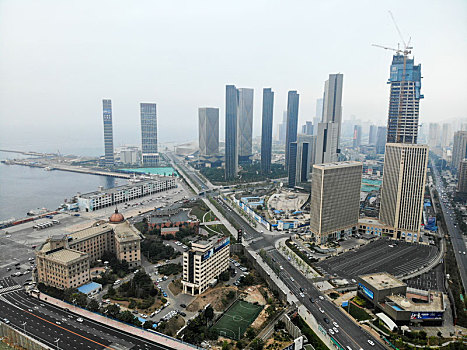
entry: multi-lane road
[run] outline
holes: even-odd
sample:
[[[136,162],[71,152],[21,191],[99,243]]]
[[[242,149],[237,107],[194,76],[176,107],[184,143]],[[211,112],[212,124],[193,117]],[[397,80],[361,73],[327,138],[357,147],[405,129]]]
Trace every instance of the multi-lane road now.
[[[90,349],[139,349],[143,350],[158,349],[171,349],[170,347],[153,342],[113,328],[93,320],[82,317],[82,322],[78,322],[78,316],[60,308],[51,305],[29,296],[12,278],[8,277],[0,280],[1,288],[0,293],[0,319],[4,322],[9,322],[9,325],[51,347],[59,349],[73,349],[77,350]]]
[[[337,342],[346,350],[350,349],[354,350],[365,349],[386,349],[381,343],[352,320],[341,310],[326,297],[286,259],[275,249],[275,242],[286,235],[275,232],[273,233],[263,228],[264,233],[260,233],[252,228],[248,224],[240,215],[230,208],[222,201],[220,201],[225,213],[226,218],[230,221],[234,221],[243,228],[245,239],[249,242],[249,246],[257,252],[262,249],[266,250],[271,257],[282,267],[279,276],[289,289],[316,319],[321,326],[329,333],[329,329],[334,328],[333,321],[339,325],[338,330],[332,337]],[[305,297],[300,297],[301,289],[302,287]],[[329,319],[329,324],[325,322],[324,318]],[[372,341],[374,345],[371,345],[368,340]]]
[[[439,200],[445,221],[451,240],[453,246],[454,252],[462,282],[464,290],[467,291],[467,253],[466,244],[463,235],[458,226],[454,225],[453,218],[455,216],[454,211],[446,205],[444,199],[443,201],[441,197],[447,192],[445,188],[436,166],[432,166],[433,173],[436,181],[436,187],[439,196]]]

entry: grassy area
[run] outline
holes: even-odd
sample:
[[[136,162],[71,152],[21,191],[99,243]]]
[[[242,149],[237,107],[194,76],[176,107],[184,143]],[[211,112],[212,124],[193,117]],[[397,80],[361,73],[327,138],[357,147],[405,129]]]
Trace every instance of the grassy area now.
[[[260,305],[256,305],[243,301],[237,300],[230,308],[217,322],[213,327],[219,334],[221,336],[227,337],[231,339],[238,340],[240,339],[246,330],[257,317],[264,307]]]
[[[200,200],[198,200],[191,203],[188,203],[184,206],[187,208],[191,208],[191,210],[190,214],[195,215],[200,222],[203,222],[203,215],[211,210]]]
[[[350,302],[348,307],[344,307],[345,312],[346,311],[353,317],[357,320],[359,321],[368,320],[372,318],[364,309],[360,308],[352,303]]]
[[[2,342],[0,342],[0,350],[13,350],[16,348],[11,347],[8,345]]]
[[[328,350],[328,348],[321,340],[312,330],[300,316],[296,316],[296,317],[292,319],[293,323],[301,330],[302,334],[306,336],[310,345],[312,345],[315,350]]]
[[[169,276],[170,275],[175,275],[181,272],[182,272],[182,268],[181,264],[175,264],[171,263],[162,266],[158,268],[159,273],[162,274]]]

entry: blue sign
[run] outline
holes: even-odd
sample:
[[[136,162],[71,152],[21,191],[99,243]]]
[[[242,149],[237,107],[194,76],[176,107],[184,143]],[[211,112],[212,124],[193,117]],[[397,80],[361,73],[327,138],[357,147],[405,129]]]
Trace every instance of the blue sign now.
[[[411,320],[415,320],[417,319],[422,320],[426,319],[437,320],[442,320],[443,318],[443,312],[412,312],[411,315]]]
[[[359,287],[363,290],[364,294],[369,297],[369,298],[373,300],[374,296],[374,293],[369,289],[363,285],[364,284],[358,283]]]

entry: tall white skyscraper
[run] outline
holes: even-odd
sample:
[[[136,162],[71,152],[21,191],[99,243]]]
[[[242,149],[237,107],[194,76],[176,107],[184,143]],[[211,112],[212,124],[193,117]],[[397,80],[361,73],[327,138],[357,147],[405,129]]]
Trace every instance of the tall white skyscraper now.
[[[454,133],[453,148],[451,166],[451,170],[455,173],[457,173],[461,162],[463,159],[467,158],[467,131],[458,131]]]
[[[343,74],[330,74],[328,80],[326,80],[325,84],[323,100],[323,107],[322,122],[326,123],[333,122],[338,124],[337,147],[335,148],[339,149],[339,144],[341,135],[342,113],[342,102],[343,80]]]
[[[237,135],[238,159],[239,162],[251,162],[252,150],[252,139],[253,117],[253,102],[254,90],[249,88],[239,88],[238,91]]]
[[[420,226],[422,222],[423,205],[428,159],[428,145],[423,145],[400,143],[387,143],[385,153],[383,181],[381,191],[380,220],[386,225],[394,228],[394,238],[403,239],[412,242],[417,242],[420,237]]]
[[[318,124],[318,129],[316,145],[315,154],[315,160],[316,164],[335,162],[338,160],[337,144],[338,136],[338,123],[330,122],[323,122]]]
[[[429,126],[428,144],[431,149],[432,149],[436,148],[440,146],[440,128],[439,124],[435,123],[430,123]]]
[[[104,136],[104,148],[105,154],[104,161],[106,166],[114,166],[114,157],[113,138],[113,134],[112,111],[112,104],[110,99],[103,99],[103,114]]]
[[[442,126],[441,141],[441,146],[443,147],[447,147],[450,145],[452,136],[451,135],[451,124],[447,123],[444,123]]]
[[[142,144],[142,161],[144,166],[154,167],[158,165],[159,158],[157,142],[157,120],[156,103],[141,103],[140,106],[141,122]]]
[[[205,107],[203,108],[199,108],[199,144],[200,154],[204,156],[209,155],[214,155],[218,154],[219,150],[219,108],[213,108]]]

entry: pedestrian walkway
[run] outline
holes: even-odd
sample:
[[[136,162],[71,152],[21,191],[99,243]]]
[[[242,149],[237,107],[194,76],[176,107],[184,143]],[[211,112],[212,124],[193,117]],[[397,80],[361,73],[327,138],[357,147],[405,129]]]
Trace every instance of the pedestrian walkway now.
[[[9,286],[4,288],[0,288],[0,295],[6,294],[10,292],[16,291],[23,288],[19,285],[15,285],[13,286]]]
[[[160,333],[156,333],[135,327],[104,316],[75,306],[45,294],[41,293],[39,299],[50,304],[57,306],[63,309],[67,308],[71,312],[93,320],[111,327],[148,340],[176,349],[185,350],[192,350],[197,348],[195,346],[190,344],[181,342],[174,338],[169,337]]]

